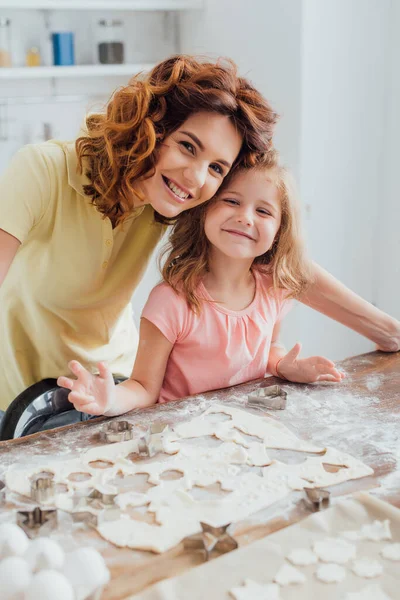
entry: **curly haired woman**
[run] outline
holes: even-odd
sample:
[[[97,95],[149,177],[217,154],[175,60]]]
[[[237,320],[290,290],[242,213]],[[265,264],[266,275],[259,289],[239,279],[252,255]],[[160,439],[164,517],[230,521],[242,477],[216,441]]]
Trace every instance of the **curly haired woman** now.
[[[160,63],[146,77],[139,76],[114,94],[104,113],[89,116],[82,136],[71,142],[52,141],[26,147],[19,151],[0,181],[0,408],[6,408],[17,395],[28,386],[45,378],[58,376],[73,357],[91,369],[100,361],[106,361],[113,373],[129,377],[138,345],[129,300],[144,273],[148,260],[168,224],[181,212],[212,198],[232,166],[253,164],[255,156],[270,149],[277,116],[268,103],[248,81],[238,76],[234,64],[229,61],[201,62],[192,57],[176,56]],[[400,324],[354,295],[321,269],[314,266],[315,281],[303,301],[372,339],[386,350],[398,350],[400,342]]]

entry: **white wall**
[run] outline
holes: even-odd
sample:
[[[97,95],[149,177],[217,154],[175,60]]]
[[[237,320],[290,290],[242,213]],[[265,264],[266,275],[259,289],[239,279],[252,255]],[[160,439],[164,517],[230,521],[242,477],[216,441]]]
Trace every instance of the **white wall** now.
[[[392,0],[390,18],[390,60],[387,61],[388,83],[387,105],[385,111],[386,116],[385,139],[385,151],[378,199],[379,223],[380,227],[379,232],[373,243],[373,247],[376,254],[374,283],[379,306],[384,310],[400,319],[400,183],[399,172],[400,152],[399,148],[400,130],[400,2]]]

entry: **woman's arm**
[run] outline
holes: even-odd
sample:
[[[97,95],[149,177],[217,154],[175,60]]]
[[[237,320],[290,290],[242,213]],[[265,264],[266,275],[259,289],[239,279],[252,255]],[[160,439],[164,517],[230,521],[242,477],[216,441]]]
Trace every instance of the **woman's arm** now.
[[[0,288],[6,276],[15,256],[20,245],[20,241],[15,237],[2,229],[0,229]]]
[[[389,352],[397,352],[400,348],[400,322],[385,313],[357,295],[317,264],[312,262],[314,282],[298,300],[316,310],[352,329],[376,343],[381,350]]]
[[[103,363],[99,363],[99,375],[94,375],[87,371],[78,361],[72,361],[69,365],[72,372],[77,378],[76,380],[63,376],[58,378],[58,385],[70,389],[69,399],[77,410],[90,414],[99,415],[114,416],[122,414],[136,408],[144,408],[157,402],[164,377],[168,359],[173,346],[155,325],[143,317],[141,320],[139,344],[136,359],[130,379],[115,386],[111,371]]]

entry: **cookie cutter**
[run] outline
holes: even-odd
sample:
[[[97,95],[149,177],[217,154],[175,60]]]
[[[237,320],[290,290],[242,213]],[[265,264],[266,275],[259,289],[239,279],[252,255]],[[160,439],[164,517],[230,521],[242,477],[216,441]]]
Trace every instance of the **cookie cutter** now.
[[[313,511],[319,511],[323,509],[328,507],[330,503],[330,495],[331,495],[329,491],[322,488],[311,488],[305,487],[304,490],[306,494],[307,499],[311,505]]]
[[[5,502],[6,496],[6,486],[4,482],[2,481],[0,481],[0,503],[1,503]]]
[[[156,435],[160,440],[164,434],[169,428],[168,424],[161,421],[156,421],[147,429],[143,436],[139,439],[138,446],[138,454],[141,456],[150,458],[156,454],[158,450],[152,442],[152,436]]]
[[[100,504],[105,506],[114,505],[114,501],[118,493],[113,493],[103,492],[97,489],[93,489],[86,498],[86,502],[89,504]]]
[[[222,554],[229,552],[238,548],[238,542],[227,531],[230,524],[219,527],[214,527],[203,522],[199,522],[202,528],[202,532],[191,536],[186,537],[183,541],[185,550],[200,550],[203,552],[205,561],[209,561],[214,550]]]
[[[54,475],[47,476],[43,476],[37,477],[31,480],[31,497],[34,501],[38,503],[42,503],[47,501],[53,498],[55,491],[55,485],[53,479]]]
[[[57,509],[46,509],[44,510],[39,507],[35,507],[33,510],[17,511],[17,523],[25,532],[29,537],[33,537],[44,530],[51,530],[56,528],[58,519],[57,518]]]
[[[107,424],[100,433],[99,436],[100,440],[109,443],[113,443],[127,441],[133,439],[133,425],[125,420],[120,421],[113,421]]]
[[[248,405],[253,406],[257,408],[261,408],[277,410],[282,410],[286,408],[287,400],[287,392],[282,389],[279,385],[273,385],[271,386],[259,388],[249,394],[248,395]]]

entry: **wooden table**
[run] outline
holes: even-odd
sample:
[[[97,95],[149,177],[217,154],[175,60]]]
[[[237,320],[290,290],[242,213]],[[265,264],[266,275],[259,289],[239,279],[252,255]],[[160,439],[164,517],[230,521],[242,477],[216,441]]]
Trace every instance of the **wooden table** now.
[[[344,361],[338,366],[348,374],[343,383],[311,385],[283,384],[288,393],[288,406],[286,410],[274,412],[273,416],[283,422],[299,436],[319,444],[329,445],[354,455],[374,469],[374,476],[332,487],[332,495],[336,496],[372,488],[382,498],[400,507],[400,470],[396,462],[400,459],[400,353],[388,354],[378,352],[357,356]],[[202,559],[199,553],[184,551],[183,543],[162,555],[117,548],[103,540],[94,530],[81,527],[67,534],[83,545],[93,544],[104,555],[112,575],[112,580],[102,596],[102,600],[120,600],[127,598],[161,579],[173,576],[200,563]],[[98,433],[104,423],[104,418],[15,440],[0,443],[0,474],[11,464],[29,461],[29,457],[64,456],[68,458],[98,444]],[[172,423],[192,418],[217,401],[244,407],[246,397],[260,382],[252,382],[236,387],[209,393],[175,403],[160,405],[141,411],[133,411],[123,417],[143,430],[152,421],[160,419]],[[283,502],[233,527],[233,534],[242,546],[295,522],[309,514],[309,510],[300,500],[290,508]],[[0,513],[15,511],[18,499],[12,498],[7,505],[0,506]],[[272,378],[267,383],[283,383]]]

